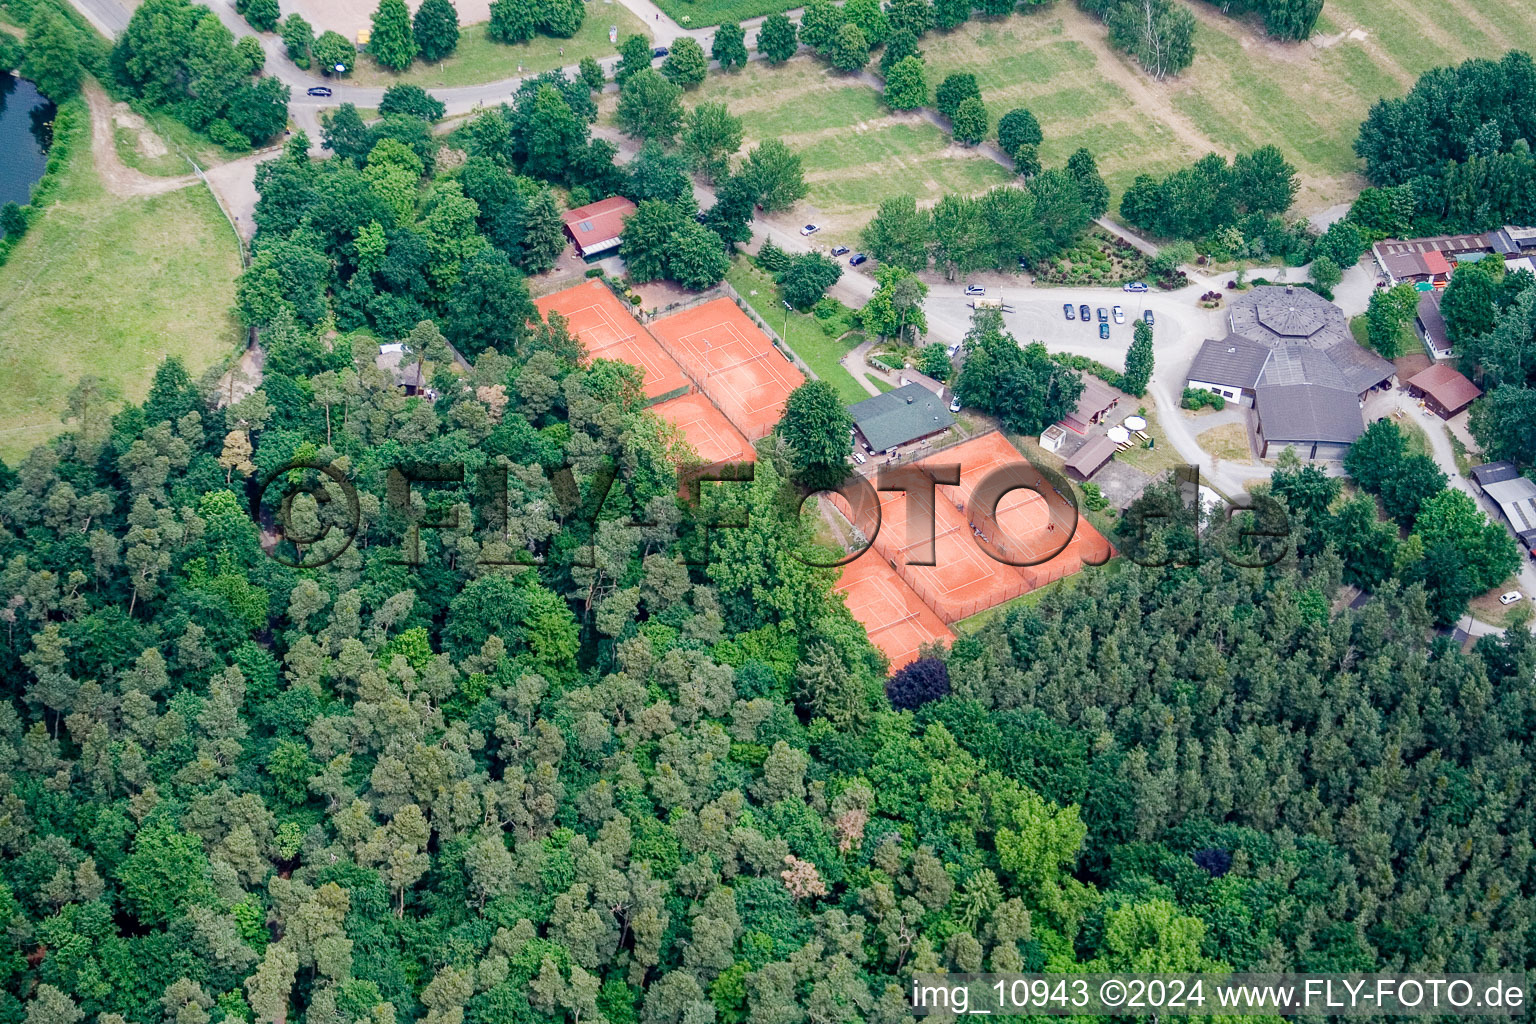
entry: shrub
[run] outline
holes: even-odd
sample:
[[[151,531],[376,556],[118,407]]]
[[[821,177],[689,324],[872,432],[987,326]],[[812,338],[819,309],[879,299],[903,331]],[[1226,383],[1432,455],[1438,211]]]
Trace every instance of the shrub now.
[[[207,130],[207,134],[212,141],[228,150],[239,152],[248,150],[251,144],[249,139],[233,127],[232,123],[220,117],[209,124]]]
[[[1208,406],[1217,411],[1224,409],[1225,397],[1206,389],[1186,388],[1183,392],[1181,403],[1183,408],[1193,411]]]

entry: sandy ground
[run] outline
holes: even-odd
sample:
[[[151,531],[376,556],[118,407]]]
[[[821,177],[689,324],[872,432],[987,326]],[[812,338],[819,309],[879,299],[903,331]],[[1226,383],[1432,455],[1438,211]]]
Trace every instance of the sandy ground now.
[[[280,6],[283,14],[298,13],[314,26],[317,34],[327,30],[333,30],[355,41],[358,31],[371,29],[371,17],[377,6],[377,0],[282,0]],[[454,0],[461,26],[489,20],[490,0]],[[420,0],[406,0],[413,14],[420,4]],[[229,0],[210,0],[210,3],[223,3]]]

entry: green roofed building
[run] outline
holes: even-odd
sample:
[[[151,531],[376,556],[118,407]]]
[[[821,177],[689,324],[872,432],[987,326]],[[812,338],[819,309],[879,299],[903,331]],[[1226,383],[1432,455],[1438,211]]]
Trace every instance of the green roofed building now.
[[[917,383],[911,383],[896,389],[870,398],[848,407],[857,429],[870,451],[883,452],[940,433],[954,424],[955,420],[943,398]]]

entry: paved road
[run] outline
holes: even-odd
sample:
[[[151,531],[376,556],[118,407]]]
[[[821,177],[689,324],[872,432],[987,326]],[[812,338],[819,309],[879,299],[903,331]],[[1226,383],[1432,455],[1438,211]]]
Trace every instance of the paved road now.
[[[119,0],[72,0],[76,8],[104,35],[110,39],[114,37],[126,27],[131,16],[133,5]]]
[[[293,93],[290,105],[293,116],[308,131],[310,124],[318,125],[318,112],[350,102],[360,107],[378,107],[385,89],[356,86],[342,80],[327,79],[315,72],[300,69],[287,59],[285,46],[275,33],[257,33],[234,9],[232,0],[206,0],[208,5],[237,38],[249,35],[259,39],[267,56],[266,71],[289,86]],[[433,95],[443,102],[449,115],[466,114],[481,106],[498,104],[511,98],[527,76],[517,76],[498,81],[463,87],[431,89]],[[618,0],[652,29],[655,44],[668,46],[682,35],[696,38],[708,51],[714,32],[714,27],[687,29],[677,25],[648,0]],[[122,31],[136,6],[135,0],[70,0],[109,39]],[[757,30],[763,18],[743,22],[748,48],[755,47]],[[329,98],[307,96],[307,88],[323,84],[333,91]],[[611,76],[618,62],[617,56],[598,61]],[[573,76],[579,69],[575,63],[561,69]],[[754,48],[749,59],[760,59]]]

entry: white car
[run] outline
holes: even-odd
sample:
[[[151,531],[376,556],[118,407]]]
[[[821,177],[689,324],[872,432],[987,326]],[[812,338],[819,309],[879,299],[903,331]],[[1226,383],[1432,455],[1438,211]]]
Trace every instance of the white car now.
[[[961,408],[961,401],[957,395],[952,400],[949,406],[949,411],[952,413],[958,413]]]
[[[1501,595],[1499,599],[1501,604],[1506,605],[1510,605],[1519,602],[1524,598],[1520,591],[1510,591]]]
[[[1116,324],[1123,324],[1125,321],[1123,309],[1120,305],[1115,305],[1112,311],[1113,319]]]
[[[802,236],[809,236],[819,231],[821,226],[813,223],[803,226],[800,232]]]
[[[977,285],[967,285],[964,291],[965,296],[983,296],[987,293],[985,287]]]

